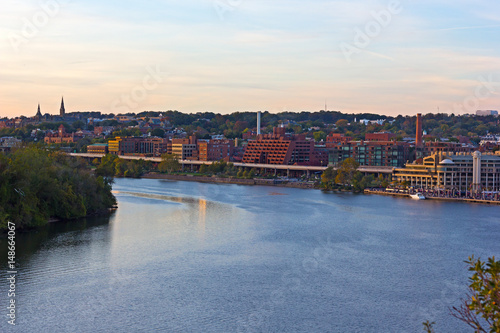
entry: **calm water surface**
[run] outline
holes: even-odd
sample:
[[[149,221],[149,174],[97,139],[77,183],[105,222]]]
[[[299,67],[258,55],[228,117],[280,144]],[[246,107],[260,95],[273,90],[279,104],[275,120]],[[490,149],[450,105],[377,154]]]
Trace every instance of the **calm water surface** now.
[[[465,294],[468,274],[463,261],[471,254],[485,258],[493,255],[500,256],[500,207],[347,194],[329,194],[314,190],[147,180],[116,179],[114,190],[120,207],[111,217],[88,219],[76,222],[53,224],[36,232],[17,236],[18,281],[17,286],[18,320],[15,328],[9,326],[3,309],[0,331],[33,332],[420,332],[424,320],[436,321],[437,332],[467,332],[466,327],[448,314],[448,307],[458,304],[458,299]],[[2,309],[6,308],[6,245],[4,239],[0,243]]]

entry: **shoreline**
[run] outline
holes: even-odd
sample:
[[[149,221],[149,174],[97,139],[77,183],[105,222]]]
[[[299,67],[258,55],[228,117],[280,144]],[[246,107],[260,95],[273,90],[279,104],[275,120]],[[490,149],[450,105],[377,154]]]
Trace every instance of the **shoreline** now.
[[[66,223],[83,219],[95,217],[110,216],[118,209],[118,205],[114,205],[114,206],[85,216],[74,218],[64,219],[51,217],[47,219],[46,223],[42,225],[19,228],[15,230],[21,233],[28,233],[53,224],[62,223]],[[9,230],[0,229],[0,234],[6,233]]]
[[[426,197],[426,200],[434,200],[454,202],[476,203],[492,205],[500,205],[500,201],[486,200],[479,199],[461,198],[434,197]],[[403,197],[410,198],[410,195],[406,193],[397,193],[381,191],[376,191],[365,189],[364,194],[384,195],[386,196]]]
[[[241,185],[259,185],[279,187],[299,188],[304,189],[317,189],[314,185],[314,183],[294,182],[284,182],[279,180],[273,179],[249,179],[233,178],[211,177],[198,176],[182,175],[174,175],[154,173],[147,173],[139,178],[154,179],[163,179],[183,181],[210,183],[232,184]]]
[[[147,173],[139,178],[154,179],[162,179],[197,182],[220,184],[252,185],[260,185],[278,187],[283,187],[305,189],[312,189],[323,190],[320,188],[316,187],[314,183],[294,182],[285,182],[274,179],[248,179],[232,178],[212,177],[183,175],[174,175],[154,173]],[[494,205],[500,205],[500,201],[484,200],[479,199],[461,198],[430,197],[426,197],[426,200],[435,200],[452,202],[475,203]],[[366,189],[361,193],[366,194],[382,195],[389,196],[410,198],[409,194],[405,193],[396,193],[381,191],[375,191]],[[341,191],[330,191],[333,192],[345,192],[340,190]]]

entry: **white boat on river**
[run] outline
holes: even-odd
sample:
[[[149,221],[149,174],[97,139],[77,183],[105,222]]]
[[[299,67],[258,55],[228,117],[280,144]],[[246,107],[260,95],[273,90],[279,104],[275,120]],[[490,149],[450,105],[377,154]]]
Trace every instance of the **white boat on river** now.
[[[426,199],[424,195],[422,193],[418,192],[419,193],[412,194],[409,196],[413,199],[418,200],[422,200]]]

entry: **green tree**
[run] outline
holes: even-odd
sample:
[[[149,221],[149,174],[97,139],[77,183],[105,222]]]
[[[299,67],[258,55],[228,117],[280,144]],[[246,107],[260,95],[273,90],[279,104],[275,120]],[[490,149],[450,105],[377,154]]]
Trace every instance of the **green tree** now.
[[[100,163],[97,167],[95,171],[96,175],[105,177],[107,179],[112,179],[116,172],[116,168],[115,163],[119,160],[118,156],[110,154],[107,154],[102,158]]]
[[[353,159],[355,158],[348,158],[342,162],[337,172],[337,177],[336,175],[335,182],[336,184],[347,185],[352,185],[352,182],[354,178],[354,176],[356,172],[359,167],[359,163],[358,163]]]
[[[83,121],[79,120],[75,121],[72,125],[72,128],[76,131],[78,130],[86,128],[85,127],[85,123]]]
[[[163,129],[159,128],[156,128],[151,131],[151,136],[154,136],[163,138],[165,134],[165,131]]]
[[[316,142],[320,142],[322,140],[326,140],[326,133],[323,131],[318,131],[313,133],[315,143]]]
[[[0,152],[0,229],[6,229],[7,221],[13,221],[19,229],[30,228],[46,224],[49,218],[68,219],[77,218],[104,211],[117,203],[111,192],[111,178],[105,178],[90,171],[88,164],[82,159],[70,157],[60,152],[53,152],[34,146],[29,146],[5,155]]]
[[[332,167],[330,166],[322,173],[321,178],[322,187],[326,189],[332,189],[334,185],[335,179],[337,175],[337,171]]]
[[[115,159],[115,176],[120,176],[124,175],[125,172],[128,171],[127,165],[127,161],[126,163],[125,160],[121,159],[117,159],[116,161]],[[128,174],[130,172],[126,173]]]
[[[172,154],[164,154],[160,157],[162,158],[162,162],[158,165],[158,168],[160,172],[166,172],[170,174],[171,173],[179,170],[180,168],[180,164],[177,158]]]
[[[249,179],[253,179],[255,175],[255,170],[253,167],[248,173],[247,178]]]
[[[466,262],[469,266],[468,270],[474,274],[470,278],[469,293],[466,299],[464,299],[461,305],[457,307],[453,307],[451,312],[453,316],[459,319],[471,327],[477,332],[481,332],[500,333],[500,261],[496,261],[494,257],[488,258],[487,262],[484,262],[471,256]]]

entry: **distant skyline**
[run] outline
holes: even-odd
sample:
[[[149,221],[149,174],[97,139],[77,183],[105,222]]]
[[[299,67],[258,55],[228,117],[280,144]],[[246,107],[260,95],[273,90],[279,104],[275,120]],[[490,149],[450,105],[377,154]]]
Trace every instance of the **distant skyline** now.
[[[42,113],[59,114],[61,96],[65,99],[66,111],[98,111],[109,113],[176,110],[189,113],[206,111],[225,114],[240,111],[316,111],[324,109],[326,99],[328,109],[348,113],[376,113],[390,116],[440,112],[460,114],[474,113],[476,109],[500,110],[500,48],[497,41],[500,34],[500,3],[486,0],[385,1],[365,0],[351,1],[299,0],[156,0],[142,1],[50,0],[30,1],[4,0],[0,17],[0,62],[2,66],[0,85],[0,117],[35,116],[39,102]]]

